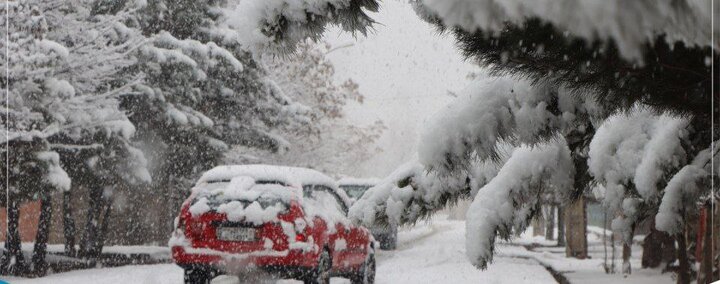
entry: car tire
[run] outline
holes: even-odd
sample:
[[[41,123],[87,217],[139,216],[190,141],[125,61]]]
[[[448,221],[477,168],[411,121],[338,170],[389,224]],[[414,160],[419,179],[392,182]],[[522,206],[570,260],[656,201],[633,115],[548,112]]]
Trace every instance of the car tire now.
[[[304,281],[305,284],[330,284],[330,277],[332,266],[332,261],[331,256],[329,250],[325,249],[320,255],[318,259],[318,264],[316,268],[312,270],[312,271]]]
[[[374,282],[376,271],[376,267],[375,254],[371,251],[363,265],[357,274],[353,275],[350,279],[352,284],[373,284]]]
[[[209,284],[213,278],[213,273],[207,269],[201,268],[188,268],[184,270],[184,284]]]

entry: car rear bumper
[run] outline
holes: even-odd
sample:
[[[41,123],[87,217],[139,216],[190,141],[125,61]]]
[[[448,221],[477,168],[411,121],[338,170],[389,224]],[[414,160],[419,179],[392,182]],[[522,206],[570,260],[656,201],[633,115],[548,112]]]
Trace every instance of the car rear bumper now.
[[[180,266],[185,267],[195,267],[199,266],[210,267],[217,270],[223,271],[252,268],[260,268],[266,270],[274,270],[273,267],[296,267],[300,270],[305,270],[315,265],[317,256],[313,253],[294,249],[280,251],[270,250],[251,251],[242,253],[231,253],[204,248],[195,248],[179,246],[173,246],[172,251],[173,260]]]

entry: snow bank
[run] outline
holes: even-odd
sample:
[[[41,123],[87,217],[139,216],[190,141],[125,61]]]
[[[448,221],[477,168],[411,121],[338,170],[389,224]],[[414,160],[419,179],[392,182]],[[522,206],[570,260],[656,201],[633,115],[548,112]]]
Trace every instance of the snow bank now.
[[[568,196],[573,187],[574,165],[566,142],[561,137],[554,141],[534,147],[520,147],[516,149],[494,179],[479,190],[468,210],[466,224],[467,228],[466,237],[467,256],[474,265],[480,268],[486,268],[488,263],[492,261],[495,239],[497,235],[505,239],[509,238],[513,229],[519,232],[524,230],[532,216],[532,212],[539,204],[543,191],[548,190],[554,191],[561,195]]]
[[[641,59],[644,42],[655,40],[656,36],[664,34],[668,42],[680,41],[690,45],[705,46],[713,44],[717,47],[719,43],[711,41],[711,32],[720,37],[720,30],[717,25],[711,29],[711,0],[639,0],[635,1],[615,0],[602,1],[588,0],[419,0],[421,7],[421,13],[428,13],[437,17],[447,26],[456,26],[468,31],[480,29],[498,32],[502,30],[505,22],[520,24],[529,18],[538,18],[551,23],[572,34],[592,40],[597,38],[614,40],[620,49],[621,55],[629,59]]]

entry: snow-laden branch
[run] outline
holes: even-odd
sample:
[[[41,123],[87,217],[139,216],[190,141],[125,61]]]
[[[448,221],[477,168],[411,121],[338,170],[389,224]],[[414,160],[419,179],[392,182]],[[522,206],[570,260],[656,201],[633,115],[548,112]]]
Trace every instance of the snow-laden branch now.
[[[272,1],[262,0],[244,0],[231,10],[226,11],[229,25],[235,30],[239,41],[248,49],[252,51],[260,51],[269,47],[294,50],[296,44],[308,38],[319,39],[328,24],[336,24],[346,31],[366,34],[369,28],[374,22],[366,13],[366,11],[377,12],[379,7],[379,1],[373,0],[276,0]]]
[[[682,223],[681,200],[689,201],[698,194],[698,179],[707,174],[701,163],[709,158],[708,149],[699,153],[691,164],[687,165],[688,152],[685,148],[688,142],[690,132],[688,120],[667,115],[659,115],[642,107],[636,107],[629,113],[616,115],[607,119],[599,128],[590,144],[588,166],[591,173],[605,191],[601,193],[604,205],[616,216],[612,223],[613,230],[622,233],[626,241],[630,242],[633,229],[639,221],[658,208],[659,212],[656,218],[658,229],[674,233]]]
[[[558,117],[549,110],[549,105],[556,97],[548,88],[530,86],[529,82],[507,78],[493,78],[474,82],[464,90],[458,99],[439,114],[437,119],[425,132],[420,140],[419,151],[420,162],[432,170],[437,170],[441,175],[468,168],[470,162],[476,159],[483,160],[495,158],[498,143],[505,141],[525,143],[535,143],[539,137],[549,137],[559,126]]]
[[[495,240],[497,236],[506,239],[510,238],[513,231],[520,232],[524,230],[540,204],[541,198],[546,191],[551,191],[558,196],[569,196],[573,189],[574,173],[574,166],[567,143],[561,138],[533,147],[524,146],[516,149],[494,178],[477,192],[473,201],[468,210],[466,224],[467,228],[466,241],[467,256],[474,265],[482,269],[486,268],[488,263],[492,261]]]
[[[709,148],[700,152],[691,163],[681,168],[668,182],[664,190],[664,194],[658,209],[658,213],[655,217],[656,225],[657,229],[671,234],[675,234],[681,232],[685,221],[684,215],[688,208],[695,208],[700,196],[707,193],[709,188],[706,183],[709,179],[711,174],[709,170],[710,159],[715,159],[715,164],[719,161],[712,155]]]
[[[499,32],[505,27],[505,23],[521,24],[529,18],[537,18],[555,25],[568,33],[590,40],[597,39],[610,39],[616,42],[622,55],[628,59],[642,59],[642,51],[646,42],[652,42],[657,35],[665,34],[668,42],[680,41],[690,45],[705,46],[713,44],[717,47],[719,43],[711,41],[711,33],[715,33],[716,39],[720,34],[720,30],[717,25],[711,30],[711,0],[645,0],[633,1],[615,0],[605,1],[583,0],[416,0],[420,15],[427,15],[449,27],[458,27],[470,33],[480,29],[492,32]]]
[[[445,207],[448,203],[456,201],[462,197],[469,198],[471,191],[470,184],[467,183],[467,176],[451,177],[441,177],[432,173],[426,173],[423,166],[415,162],[411,162],[400,167],[380,183],[370,189],[351,207],[349,215],[352,219],[368,226],[379,225],[397,225],[413,223]]]
[[[612,213],[619,210],[626,195],[632,194],[636,197],[641,197],[647,202],[652,202],[659,194],[657,187],[669,171],[685,163],[686,152],[683,148],[682,141],[687,138],[688,132],[685,128],[689,125],[687,120],[665,115],[658,115],[646,109],[636,108],[629,114],[621,114],[610,117],[600,126],[590,144],[588,165],[590,172],[598,182],[604,185],[605,191],[604,201]],[[635,188],[638,193],[628,192],[629,187]]]

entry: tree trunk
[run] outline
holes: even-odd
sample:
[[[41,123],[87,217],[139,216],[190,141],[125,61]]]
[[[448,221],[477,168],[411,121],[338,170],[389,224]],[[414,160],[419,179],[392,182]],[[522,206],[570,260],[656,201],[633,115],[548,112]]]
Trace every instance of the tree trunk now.
[[[679,266],[677,278],[677,284],[683,284],[690,283],[691,279],[690,278],[690,265],[688,257],[686,237],[685,234],[685,229],[683,231],[677,234],[676,237],[678,245],[678,254]]]
[[[557,209],[557,245],[560,246],[565,246],[566,242],[565,241],[565,211],[562,206],[558,206]]]
[[[611,268],[608,262],[607,238],[607,210],[604,210],[603,213],[603,236],[602,236],[604,252],[604,261],[603,265],[606,274],[612,273]]]
[[[10,275],[22,275],[25,271],[25,263],[21,248],[21,241],[19,231],[19,207],[20,205],[18,200],[10,197],[10,201],[7,207],[7,218],[8,220],[5,247],[5,252],[3,256],[2,266],[3,274]],[[11,187],[10,192],[14,191]]]
[[[532,220],[533,236],[541,236],[545,235],[545,226],[544,222],[545,222],[541,211],[540,213],[542,214],[536,214],[534,218]]]
[[[712,239],[711,243],[713,248],[713,268],[712,279],[715,281],[720,280],[720,261],[718,261],[720,258],[720,250],[717,245],[720,240],[720,209],[718,206],[714,206],[713,211],[712,223]],[[717,198],[717,193],[716,195],[714,204],[718,204],[719,200]]]
[[[41,208],[38,225],[38,230],[36,236],[32,259],[32,273],[37,276],[44,276],[47,271],[48,265],[46,261],[47,247],[47,243],[51,224],[52,210],[52,198],[47,194],[41,198]]]
[[[587,230],[586,207],[585,197],[581,196],[567,207],[565,211],[566,217],[565,215],[566,241],[566,256],[581,259],[587,258],[587,240],[586,236]]]
[[[713,282],[713,253],[714,249],[712,239],[712,216],[713,208],[712,204],[707,203],[703,209],[703,218],[701,219],[703,231],[702,242],[697,244],[700,248],[702,253],[701,258],[700,268],[698,272],[698,284],[708,284]]]
[[[622,270],[623,268],[623,274],[628,275],[632,273],[630,258],[632,254],[632,250],[631,246],[632,245],[625,242],[623,242],[623,250],[622,254],[623,258],[623,265]]]
[[[64,251],[67,256],[74,257],[76,256],[75,241],[75,221],[73,217],[72,208],[72,204],[71,191],[63,191],[63,230],[65,241]]]
[[[103,214],[102,224],[99,230],[97,238],[95,245],[92,250],[92,255],[97,256],[101,255],[104,244],[105,239],[107,234],[108,226],[110,219],[109,219],[112,206],[112,196],[108,196],[107,200],[104,201],[105,205],[103,209],[104,213]]]
[[[548,210],[545,210],[547,213],[545,217],[545,226],[546,224],[545,232],[545,236],[546,240],[554,240],[555,235],[554,230],[555,232],[555,213],[556,207],[555,205],[551,205],[546,208]]]
[[[94,260],[95,256],[91,254],[94,247],[95,249],[98,239],[98,227],[100,220],[100,216],[102,209],[102,195],[103,191],[102,187],[96,185],[90,188],[88,210],[85,227],[80,245],[80,249],[78,253],[81,258]]]
[[[616,244],[615,240],[616,238],[615,233],[611,233],[611,254],[612,252],[611,258],[610,271],[613,275],[615,273],[616,269],[615,270],[616,264],[615,266],[616,252]]]
[[[677,254],[673,237],[664,232],[658,231],[655,227],[655,223],[654,218],[651,218],[650,229],[650,233],[643,239],[643,251],[641,264],[643,268],[657,268],[663,264],[667,265],[675,261]]]

